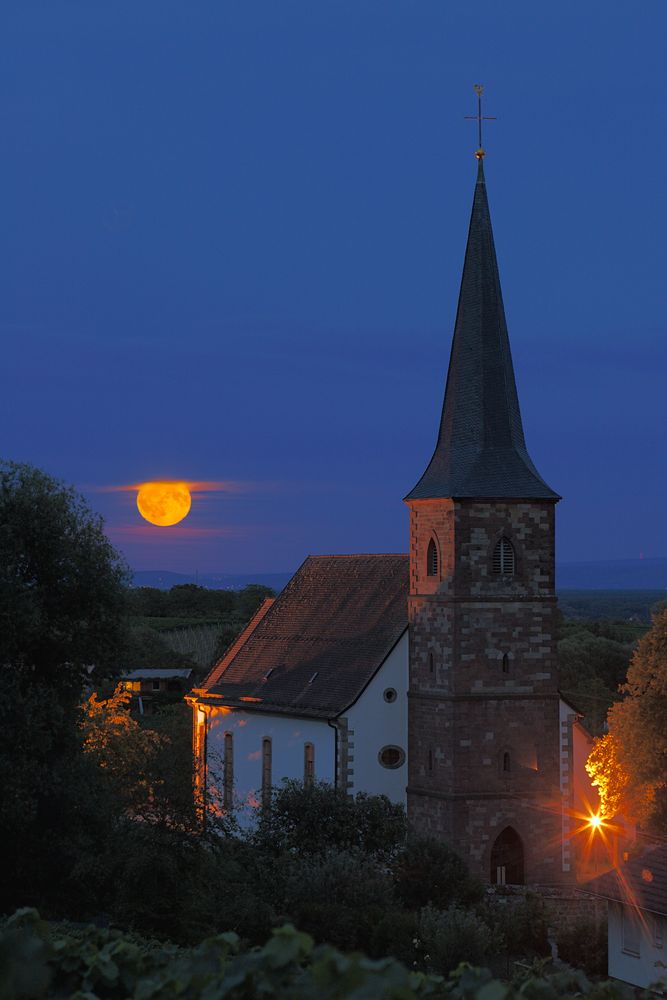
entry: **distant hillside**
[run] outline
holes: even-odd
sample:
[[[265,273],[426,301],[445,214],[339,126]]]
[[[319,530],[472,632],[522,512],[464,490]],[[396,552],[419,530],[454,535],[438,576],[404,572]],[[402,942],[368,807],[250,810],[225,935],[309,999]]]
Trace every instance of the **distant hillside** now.
[[[663,590],[667,598],[667,558],[574,562],[557,563],[557,585],[559,592],[565,590]],[[177,584],[196,583],[209,589],[240,589],[252,583],[259,583],[279,591],[286,585],[292,574],[288,572],[274,573],[232,574],[217,573],[185,574],[154,570],[135,571],[133,579],[134,586],[143,586],[168,589]]]
[[[651,620],[651,608],[659,602],[667,599],[667,593],[663,590],[617,589],[600,590],[586,589],[577,590],[559,589],[558,594],[558,607],[566,619],[609,619],[620,621],[649,624]]]
[[[291,577],[290,573],[227,574],[221,573],[183,574],[169,571],[146,570],[133,572],[133,587],[151,587],[163,590],[168,590],[174,586],[185,584],[196,584],[209,589],[220,589],[239,590],[250,584],[260,584],[270,587],[276,591],[281,591]]]
[[[565,589],[630,590],[667,590],[667,558],[654,558],[652,559],[634,559],[579,562],[566,562],[557,564],[557,586],[559,591]]]

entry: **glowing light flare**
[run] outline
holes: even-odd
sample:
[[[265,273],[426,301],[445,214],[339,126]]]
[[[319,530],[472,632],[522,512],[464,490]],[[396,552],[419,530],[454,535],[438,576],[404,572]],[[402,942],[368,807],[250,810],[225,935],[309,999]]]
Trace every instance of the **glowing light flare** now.
[[[599,829],[603,825],[603,821],[599,814],[594,814],[589,817],[588,822],[589,826],[595,829]]]
[[[165,527],[177,524],[187,516],[191,508],[192,501],[190,492],[185,482],[149,482],[141,485],[137,495],[137,507],[142,517],[148,522],[157,526]]]

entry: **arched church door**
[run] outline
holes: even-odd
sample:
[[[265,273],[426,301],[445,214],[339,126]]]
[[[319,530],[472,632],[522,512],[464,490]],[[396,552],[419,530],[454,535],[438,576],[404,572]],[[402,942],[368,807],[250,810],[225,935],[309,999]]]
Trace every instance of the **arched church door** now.
[[[511,827],[506,827],[498,836],[492,848],[490,864],[490,880],[492,884],[524,884],[524,852],[521,839],[516,831]]]

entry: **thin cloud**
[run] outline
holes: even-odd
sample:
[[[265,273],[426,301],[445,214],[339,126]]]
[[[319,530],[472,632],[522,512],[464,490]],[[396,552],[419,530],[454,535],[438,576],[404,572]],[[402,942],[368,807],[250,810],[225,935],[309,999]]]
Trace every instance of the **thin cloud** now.
[[[166,526],[166,527],[138,524],[132,525],[108,526],[106,534],[113,540],[124,541],[156,542],[161,545],[179,541],[193,541],[198,539],[219,537],[240,538],[247,534],[247,529],[238,527],[193,527],[185,525]]]
[[[185,479],[150,479],[139,483],[116,485],[88,485],[81,487],[85,493],[117,493],[138,492],[147,482],[180,483],[185,485],[191,493],[239,493],[260,491],[264,484],[241,481],[192,481]]]

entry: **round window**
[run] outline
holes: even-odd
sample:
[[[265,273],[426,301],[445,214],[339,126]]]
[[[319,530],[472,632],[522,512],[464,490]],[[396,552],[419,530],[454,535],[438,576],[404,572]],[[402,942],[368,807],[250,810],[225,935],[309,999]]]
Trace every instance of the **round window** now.
[[[397,698],[397,693],[396,689],[390,687],[385,689],[383,695],[385,701],[389,703],[394,702]]]
[[[382,748],[378,755],[378,760],[384,768],[395,769],[401,766],[405,761],[406,756],[403,749],[394,745],[390,745]]]

